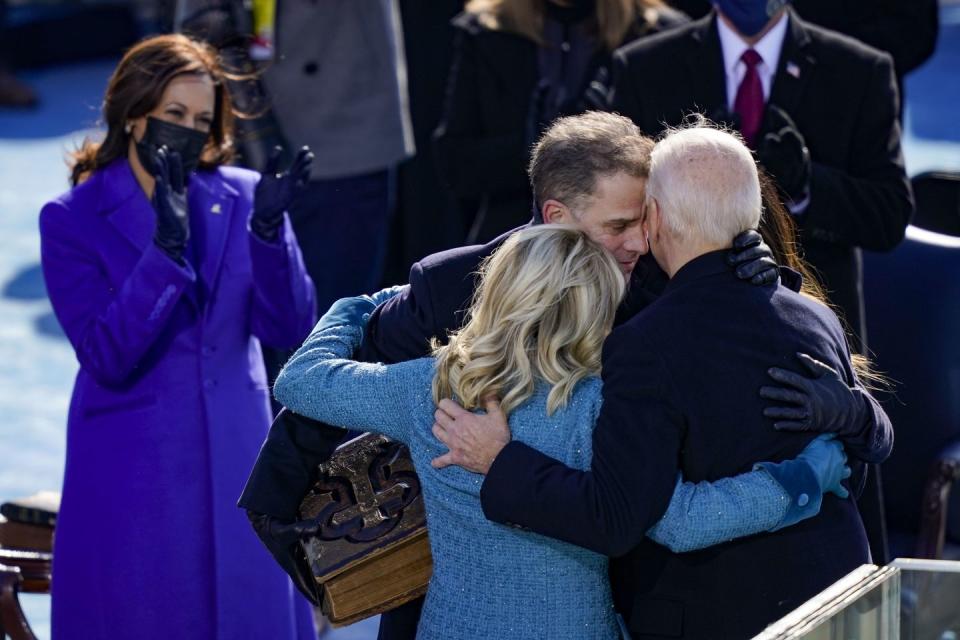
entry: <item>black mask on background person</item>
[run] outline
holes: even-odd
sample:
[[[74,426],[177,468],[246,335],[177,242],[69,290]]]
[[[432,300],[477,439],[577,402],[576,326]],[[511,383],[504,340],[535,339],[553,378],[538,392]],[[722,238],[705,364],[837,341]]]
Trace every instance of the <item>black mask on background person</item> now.
[[[170,151],[178,152],[183,167],[184,177],[188,177],[192,171],[196,169],[203,149],[209,137],[209,133],[186,127],[148,116],[146,129],[140,141],[136,143],[138,158],[145,169],[152,174],[155,173],[153,156],[161,146],[166,146]]]

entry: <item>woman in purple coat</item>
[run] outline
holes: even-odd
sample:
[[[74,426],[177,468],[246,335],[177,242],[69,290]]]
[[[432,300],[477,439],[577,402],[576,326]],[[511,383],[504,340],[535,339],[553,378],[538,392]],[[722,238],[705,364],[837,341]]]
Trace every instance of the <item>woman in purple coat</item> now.
[[[45,206],[40,215],[43,270],[52,306],[80,362],[68,419],[66,469],[54,550],[52,622],[54,638],[314,638],[310,609],[260,544],[235,503],[270,423],[268,387],[261,356],[261,342],[284,349],[299,345],[315,322],[314,293],[285,211],[310,166],[311,154],[303,149],[288,172],[276,173],[276,160],[265,176],[223,164],[231,158],[231,103],[215,53],[184,36],[162,36],[143,41],[128,52],[111,77],[102,109],[108,130],[102,144],[87,143],[76,153],[71,190]]]

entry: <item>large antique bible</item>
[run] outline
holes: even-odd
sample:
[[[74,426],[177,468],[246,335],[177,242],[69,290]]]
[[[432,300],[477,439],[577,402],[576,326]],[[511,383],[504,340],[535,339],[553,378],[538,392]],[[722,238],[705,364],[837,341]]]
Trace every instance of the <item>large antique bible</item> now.
[[[340,446],[330,459],[319,466],[317,479],[300,505],[300,518],[320,521],[317,535],[303,541],[302,546],[313,574],[322,591],[322,610],[334,626],[346,625],[391,609],[424,594],[432,572],[432,560],[427,536],[422,492],[407,447],[381,435],[365,434]]]

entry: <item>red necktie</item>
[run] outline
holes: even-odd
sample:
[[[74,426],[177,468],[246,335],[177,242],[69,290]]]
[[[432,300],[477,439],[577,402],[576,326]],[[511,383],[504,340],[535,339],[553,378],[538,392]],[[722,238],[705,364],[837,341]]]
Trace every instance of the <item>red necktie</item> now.
[[[746,72],[739,86],[734,103],[734,110],[741,118],[741,132],[748,146],[754,149],[763,114],[764,104],[763,88],[756,66],[763,61],[761,57],[754,49],[748,49],[740,56],[746,66]]]

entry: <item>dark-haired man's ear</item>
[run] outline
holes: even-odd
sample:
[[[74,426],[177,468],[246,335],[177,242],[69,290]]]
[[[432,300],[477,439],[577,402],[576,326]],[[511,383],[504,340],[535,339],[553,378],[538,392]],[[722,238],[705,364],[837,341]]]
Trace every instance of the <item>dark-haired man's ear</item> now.
[[[544,202],[541,211],[544,222],[550,224],[571,224],[575,222],[572,212],[566,205],[556,200],[551,199]]]

